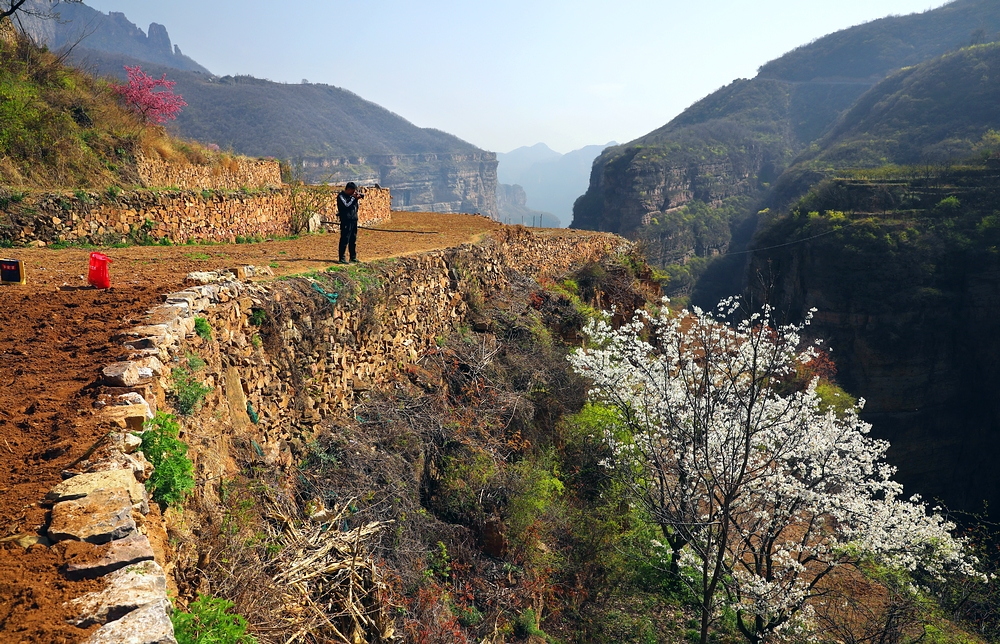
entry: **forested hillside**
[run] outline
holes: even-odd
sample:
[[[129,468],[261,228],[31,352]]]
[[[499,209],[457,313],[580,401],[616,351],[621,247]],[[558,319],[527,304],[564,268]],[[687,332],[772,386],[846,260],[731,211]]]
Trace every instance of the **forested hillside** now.
[[[1000,4],[983,0],[959,0],[941,8],[915,15],[889,17],[826,36],[763,66],[755,79],[735,81],[699,102],[661,128],[635,141],[606,150],[594,164],[589,190],[575,205],[573,227],[616,231],[647,240],[653,247],[660,245],[665,268],[673,257],[702,257],[745,245],[754,226],[747,223],[772,185],[799,154],[807,150],[878,81],[905,65],[916,64],[975,43],[994,41],[1000,28]],[[673,219],[686,206],[700,208],[696,202],[721,210],[728,227],[700,247],[673,244],[671,224],[658,229],[656,222]],[[700,275],[674,264],[685,294]],[[733,279],[724,280],[729,293],[733,292]],[[698,226],[704,218],[684,216]],[[733,266],[723,271],[732,278]],[[687,238],[696,232],[688,227]]]

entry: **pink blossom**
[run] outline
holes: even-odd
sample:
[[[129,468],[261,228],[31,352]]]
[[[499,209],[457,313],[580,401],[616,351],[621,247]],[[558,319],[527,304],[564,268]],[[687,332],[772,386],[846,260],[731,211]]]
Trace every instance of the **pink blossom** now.
[[[166,79],[166,73],[159,79],[152,78],[141,70],[140,66],[129,67],[125,66],[128,76],[128,83],[123,85],[114,85],[113,90],[124,99],[127,107],[141,116],[144,121],[159,124],[175,119],[177,115],[187,104],[180,95],[175,94],[172,90],[176,83]]]

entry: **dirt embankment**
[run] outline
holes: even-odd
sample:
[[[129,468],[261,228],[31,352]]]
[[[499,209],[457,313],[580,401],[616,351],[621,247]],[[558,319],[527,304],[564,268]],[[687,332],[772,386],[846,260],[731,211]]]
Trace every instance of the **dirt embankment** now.
[[[89,250],[18,249],[0,253],[26,261],[28,285],[0,287],[0,539],[21,534],[44,534],[48,509],[41,503],[46,492],[62,479],[60,473],[80,458],[108,429],[100,426],[92,405],[99,368],[122,357],[111,339],[115,334],[137,324],[146,310],[159,303],[161,294],[181,288],[187,272],[248,265],[270,265],[277,277],[324,269],[337,260],[338,234],[327,234],[261,244],[124,248],[104,250],[112,259],[112,291],[84,290]],[[57,572],[66,555],[63,547],[32,546],[27,550],[9,540],[0,545],[0,642],[77,642],[85,632],[65,623],[68,614],[62,603],[98,586],[99,582],[69,582]],[[395,213],[392,221],[379,226],[385,229],[431,231],[439,234],[392,233],[361,230],[358,247],[362,261],[459,245],[475,241],[500,225],[479,216]]]

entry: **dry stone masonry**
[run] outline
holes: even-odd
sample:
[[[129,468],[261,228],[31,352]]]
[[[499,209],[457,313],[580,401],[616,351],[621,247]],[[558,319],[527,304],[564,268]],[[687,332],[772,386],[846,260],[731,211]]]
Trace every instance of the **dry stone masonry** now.
[[[0,209],[0,238],[21,244],[48,244],[58,242],[84,242],[99,245],[148,236],[158,240],[165,237],[174,243],[193,241],[235,242],[238,238],[283,237],[291,234],[293,217],[313,218],[314,226],[317,220],[336,220],[335,196],[339,188],[285,187],[243,191],[135,190],[113,196],[95,192],[26,193],[16,205],[8,204],[6,217]],[[359,222],[368,225],[389,219],[391,198],[388,190],[369,187],[359,209]]]
[[[358,394],[381,386],[436,344],[436,339],[466,320],[472,295],[486,296],[509,287],[513,270],[537,276],[563,272],[570,267],[624,249],[621,238],[600,233],[541,235],[518,228],[495,231],[481,243],[406,257],[372,266],[337,270],[361,287],[343,301],[312,277],[267,282],[247,282],[248,278],[268,276],[269,269],[249,267],[189,274],[187,289],[165,295],[163,303],[149,311],[140,325],[118,336],[124,359],[102,368],[103,421],[112,428],[103,457],[84,461],[47,495],[53,506],[48,535],[51,540],[75,540],[90,547],[89,555],[71,560],[62,572],[71,579],[102,578],[106,588],[72,600],[73,622],[81,626],[102,625],[84,643],[174,644],[171,609],[166,593],[166,562],[157,561],[146,531],[149,498],[143,485],[153,468],[139,450],[144,423],[163,405],[170,386],[168,365],[178,364],[195,345],[208,364],[197,376],[211,388],[206,411],[229,416],[229,436],[250,439],[273,465],[290,465],[322,419],[348,412]],[[218,481],[225,465],[219,460],[209,472],[208,455],[192,450],[199,480]],[[206,317],[213,331],[208,344],[195,335],[195,318]]]
[[[214,165],[200,165],[188,163],[171,163],[137,154],[136,163],[141,185],[147,188],[169,186],[182,189],[197,190],[207,189],[212,190],[234,191],[243,189],[274,188],[282,186],[280,163],[273,159],[255,159],[244,157],[222,157]]]

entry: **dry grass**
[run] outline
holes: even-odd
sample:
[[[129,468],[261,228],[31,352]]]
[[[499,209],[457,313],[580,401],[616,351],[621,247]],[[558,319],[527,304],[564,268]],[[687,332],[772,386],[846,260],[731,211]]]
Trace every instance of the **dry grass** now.
[[[200,144],[171,137],[163,127],[146,124],[123,106],[112,88],[113,81],[94,77],[64,64],[62,57],[37,47],[27,38],[19,35],[0,40],[0,184],[22,188],[74,188],[103,189],[111,185],[129,186],[137,183],[136,156],[142,154],[174,164],[208,165],[232,171],[240,166],[232,155],[210,150]]]

